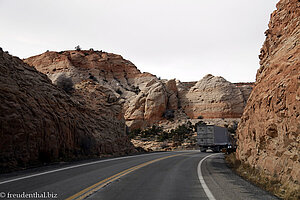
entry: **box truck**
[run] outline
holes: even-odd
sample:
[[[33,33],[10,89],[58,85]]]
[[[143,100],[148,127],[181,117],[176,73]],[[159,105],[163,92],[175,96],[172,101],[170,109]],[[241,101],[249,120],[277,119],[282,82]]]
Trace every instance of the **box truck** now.
[[[201,124],[197,124],[197,141],[201,152],[205,152],[206,150],[210,149],[214,152],[220,152],[221,150],[226,152],[230,152],[234,151],[234,147],[232,143],[232,139],[231,139],[229,134],[227,128],[213,125],[207,125],[203,123],[199,123]]]

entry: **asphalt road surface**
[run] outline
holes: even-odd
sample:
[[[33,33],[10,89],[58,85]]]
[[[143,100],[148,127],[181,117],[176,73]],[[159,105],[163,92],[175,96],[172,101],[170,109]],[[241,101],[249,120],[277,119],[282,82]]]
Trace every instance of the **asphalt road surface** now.
[[[161,200],[218,199],[223,200],[230,199],[260,199],[264,200],[277,198],[249,183],[233,173],[224,163],[223,154],[201,153],[198,151],[182,151],[180,152],[163,152],[124,157],[76,163],[39,168],[34,170],[27,170],[16,173],[0,175],[0,199],[92,199],[115,200]]]

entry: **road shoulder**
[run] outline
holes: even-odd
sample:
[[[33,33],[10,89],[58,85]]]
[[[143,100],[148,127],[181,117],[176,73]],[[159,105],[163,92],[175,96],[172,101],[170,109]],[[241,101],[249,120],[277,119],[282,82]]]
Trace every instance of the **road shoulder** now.
[[[241,177],[237,175],[226,165],[223,154],[217,154],[208,158],[203,162],[201,168],[204,180],[213,195],[217,199],[229,199],[227,200],[233,199],[237,200],[239,199],[244,200],[242,199],[264,200],[279,199],[274,196],[241,178]]]

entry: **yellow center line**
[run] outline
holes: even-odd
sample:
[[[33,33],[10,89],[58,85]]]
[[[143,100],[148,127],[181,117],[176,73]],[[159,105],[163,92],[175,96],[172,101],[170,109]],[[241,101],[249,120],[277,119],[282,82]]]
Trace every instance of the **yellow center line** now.
[[[181,154],[173,155],[160,158],[150,161],[146,162],[136,166],[130,168],[116,174],[112,176],[98,182],[73,195],[73,196],[67,198],[66,200],[75,200],[73,199],[79,200],[83,199],[97,191],[110,183],[126,175],[143,167],[158,161],[173,157],[178,156],[185,154],[191,154],[189,153],[183,153]]]

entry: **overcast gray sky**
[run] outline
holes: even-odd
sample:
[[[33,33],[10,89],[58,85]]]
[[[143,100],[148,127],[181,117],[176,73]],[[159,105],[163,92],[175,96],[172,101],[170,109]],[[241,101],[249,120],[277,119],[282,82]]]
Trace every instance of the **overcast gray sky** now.
[[[223,77],[232,82],[240,82],[255,81],[256,72],[259,67],[259,61],[258,57],[260,49],[265,39],[264,32],[267,28],[270,16],[278,0],[0,0],[0,46],[6,51],[21,58],[25,58],[45,52],[46,50],[59,51],[73,49],[78,44],[84,49],[92,48],[118,54],[131,61],[143,72],[149,72],[163,78],[169,79],[174,78],[184,81],[198,81],[205,75],[209,73]]]

